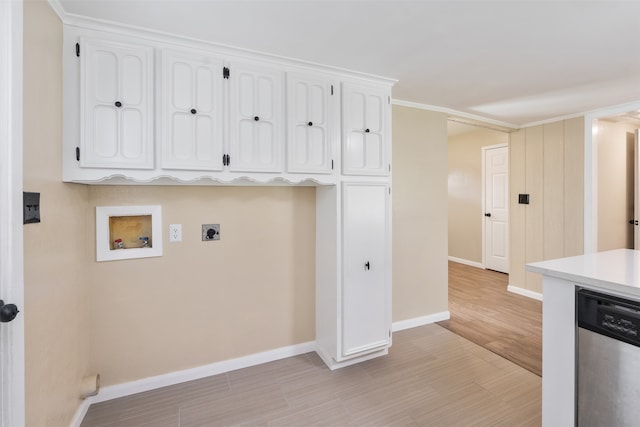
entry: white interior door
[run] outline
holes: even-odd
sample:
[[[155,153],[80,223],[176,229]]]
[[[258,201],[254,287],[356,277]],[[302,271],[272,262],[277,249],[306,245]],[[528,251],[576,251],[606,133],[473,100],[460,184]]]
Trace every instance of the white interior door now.
[[[0,167],[0,299],[23,308],[22,208],[22,58],[23,6],[22,0],[0,1],[0,95]],[[10,427],[23,426],[25,422],[24,387],[24,324],[21,312],[11,323],[0,323],[0,427]]]
[[[508,254],[509,226],[509,187],[508,164],[509,154],[507,145],[483,147],[484,187],[484,260],[485,268],[507,273],[509,264]]]

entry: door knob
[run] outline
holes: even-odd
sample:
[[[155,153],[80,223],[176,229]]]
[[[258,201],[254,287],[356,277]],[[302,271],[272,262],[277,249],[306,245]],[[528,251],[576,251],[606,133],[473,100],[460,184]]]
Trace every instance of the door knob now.
[[[0,322],[4,323],[9,322],[15,319],[15,318],[19,312],[15,304],[4,304],[4,300],[0,300]]]
[[[485,215],[484,213],[485,217],[491,217],[491,213],[485,213]]]

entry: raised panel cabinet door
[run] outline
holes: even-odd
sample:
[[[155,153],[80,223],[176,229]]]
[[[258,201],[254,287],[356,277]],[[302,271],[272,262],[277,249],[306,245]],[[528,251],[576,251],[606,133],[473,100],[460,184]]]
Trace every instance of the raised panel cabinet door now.
[[[146,46],[139,46],[112,41],[86,38],[81,38],[80,45],[81,82],[80,135],[80,167],[92,168],[152,169],[154,157],[153,148],[153,48]]]
[[[386,89],[357,85],[349,83],[343,83],[343,173],[349,175],[389,175],[389,142],[388,127],[389,93]]]
[[[284,73],[278,70],[257,64],[237,62],[231,65],[229,74],[230,88],[229,103],[230,107],[229,154],[229,170],[236,172],[281,172],[283,168],[284,144]]]
[[[328,174],[332,172],[332,160],[331,139],[333,135],[333,111],[332,107],[333,85],[331,81],[313,76],[293,73],[287,73],[287,171],[294,173],[319,173]]]
[[[390,259],[388,250],[390,230],[389,219],[389,188],[387,184],[364,184],[344,183],[343,188],[343,258],[342,308],[342,356],[347,357],[381,349],[390,344],[390,282],[388,276]]]
[[[184,52],[164,50],[162,62],[162,144],[161,168],[169,169],[221,171],[223,166],[223,61],[218,58],[194,52]]]

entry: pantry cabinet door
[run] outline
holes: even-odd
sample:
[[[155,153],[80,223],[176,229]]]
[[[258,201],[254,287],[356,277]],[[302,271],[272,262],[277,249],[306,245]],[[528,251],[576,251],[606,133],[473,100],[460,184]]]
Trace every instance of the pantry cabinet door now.
[[[195,52],[164,50],[162,61],[162,107],[161,168],[168,169],[201,170],[222,171],[223,141],[223,62],[220,58]]]
[[[287,171],[293,173],[318,173],[327,174],[332,173],[333,166],[332,151],[332,142],[335,123],[334,118],[335,108],[333,100],[334,86],[332,81],[314,76],[294,73],[287,73]]]
[[[283,168],[284,146],[284,73],[280,70],[259,64],[236,62],[231,64],[229,73],[230,89],[230,124],[229,169],[234,172],[281,172]]]
[[[80,114],[81,132],[78,156],[81,167],[92,168],[144,169],[154,168],[153,143],[153,51],[151,47],[126,44],[107,40],[81,39],[78,50],[81,64],[81,105]]]
[[[390,345],[391,338],[390,323],[391,304],[390,295],[390,259],[389,188],[387,184],[343,183],[343,258],[342,311],[342,356],[345,357],[376,350]]]
[[[390,140],[388,120],[389,108],[389,92],[383,89],[347,83],[343,83],[343,163],[343,173],[349,175],[388,175],[390,171],[389,155],[390,147]]]

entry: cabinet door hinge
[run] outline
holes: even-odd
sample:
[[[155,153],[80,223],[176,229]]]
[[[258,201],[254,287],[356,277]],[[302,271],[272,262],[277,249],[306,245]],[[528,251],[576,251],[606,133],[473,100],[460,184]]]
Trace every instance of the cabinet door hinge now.
[[[230,77],[230,69],[227,67],[223,67],[223,78],[225,79],[229,79]]]
[[[80,161],[80,148],[78,147],[76,147],[75,152],[76,160],[79,161]]]
[[[80,47],[79,43],[76,43],[75,48],[76,56],[79,57],[80,55]]]

